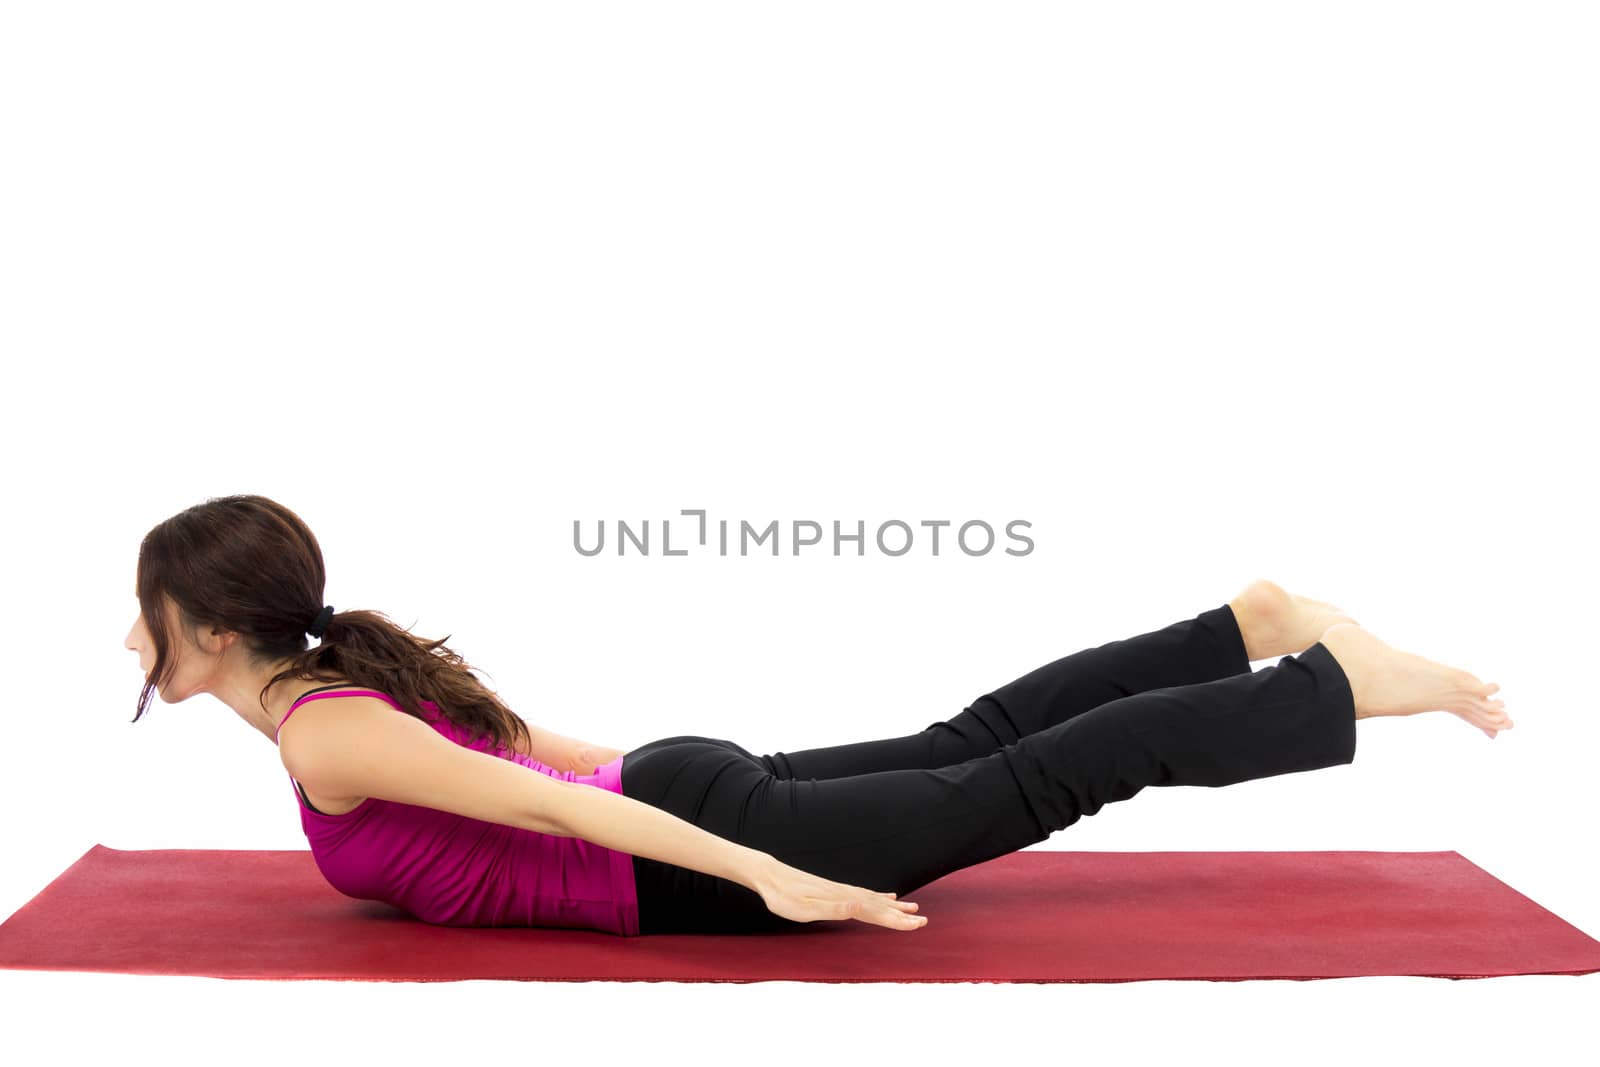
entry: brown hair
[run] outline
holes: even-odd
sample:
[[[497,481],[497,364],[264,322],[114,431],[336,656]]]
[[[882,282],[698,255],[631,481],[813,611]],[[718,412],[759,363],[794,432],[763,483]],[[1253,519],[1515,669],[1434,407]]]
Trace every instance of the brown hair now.
[[[185,638],[205,624],[240,634],[250,662],[257,666],[285,659],[293,661],[262,688],[260,698],[278,681],[294,678],[335,682],[344,680],[388,694],[407,712],[418,717],[423,699],[437,704],[440,712],[469,731],[472,745],[487,736],[509,750],[518,737],[531,744],[528,726],[470,672],[474,669],[444,644],[450,635],[433,641],[417,637],[376,610],[335,611],[319,644],[308,648],[306,631],[324,606],[325,566],[318,542],[306,524],[290,509],[264,496],[241,494],[210,498],[159,523],[141,540],[137,568],[137,595],[156,650],[156,659],[141,691],[133,722],[143,716],[159,682],[174,663],[164,604],[175,603]]]

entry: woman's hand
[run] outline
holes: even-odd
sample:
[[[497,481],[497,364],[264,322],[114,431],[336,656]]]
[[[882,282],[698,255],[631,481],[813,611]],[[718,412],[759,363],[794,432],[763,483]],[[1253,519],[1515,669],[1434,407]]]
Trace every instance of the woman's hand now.
[[[597,745],[582,744],[577,747],[573,757],[571,770],[583,775],[594,774],[599,766],[610,762],[624,755],[623,751],[612,749]]]
[[[920,929],[926,924],[926,917],[914,914],[918,906],[913,902],[896,900],[893,893],[880,892],[823,878],[788,865],[768,853],[765,857],[748,886],[759,893],[769,910],[781,917],[800,922],[853,919],[899,930]]]

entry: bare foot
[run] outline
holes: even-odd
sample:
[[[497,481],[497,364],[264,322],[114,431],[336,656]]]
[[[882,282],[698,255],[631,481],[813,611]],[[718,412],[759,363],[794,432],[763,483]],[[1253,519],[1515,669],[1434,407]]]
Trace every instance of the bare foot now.
[[[1395,649],[1356,624],[1347,622],[1331,626],[1319,639],[1344,669],[1354,697],[1356,718],[1410,715],[1433,710],[1449,711],[1493,738],[1499,730],[1511,728],[1515,725],[1504,710],[1504,701],[1489,699],[1500,687],[1493,683],[1486,684],[1467,671],[1450,667],[1414,654]]]
[[[1228,604],[1233,611],[1246,647],[1247,659],[1256,660],[1301,652],[1310,647],[1332,625],[1343,622],[1356,622],[1334,605],[1289,593],[1271,581],[1260,579],[1251,583]]]

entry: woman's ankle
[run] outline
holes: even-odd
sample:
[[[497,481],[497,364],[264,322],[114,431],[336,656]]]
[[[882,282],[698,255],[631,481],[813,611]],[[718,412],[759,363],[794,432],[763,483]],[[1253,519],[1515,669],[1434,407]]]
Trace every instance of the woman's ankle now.
[[[1345,675],[1351,691],[1355,710],[1354,717],[1360,719],[1371,716],[1366,701],[1368,667],[1360,654],[1360,635],[1364,633],[1358,624],[1351,622],[1341,622],[1328,627],[1318,639],[1338,664]]]

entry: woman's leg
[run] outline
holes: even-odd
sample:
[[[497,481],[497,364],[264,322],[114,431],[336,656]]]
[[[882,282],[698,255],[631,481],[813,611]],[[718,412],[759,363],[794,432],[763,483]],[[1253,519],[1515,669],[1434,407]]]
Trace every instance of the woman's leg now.
[[[715,832],[823,877],[905,895],[946,874],[1024,848],[1151,785],[1217,786],[1353,762],[1355,750],[1355,707],[1349,680],[1330,651],[1321,643],[1259,671],[1228,674],[1206,682],[1146,689],[1094,706],[954,765],[885,770],[829,779],[778,778],[764,762],[730,741],[693,737],[663,739],[628,755],[623,764],[623,791]],[[769,930],[798,925],[772,915],[756,893],[737,883],[636,856],[642,931],[649,932]],[[1047,683],[1033,683],[1048,696],[1063,690]]]
[[[828,779],[889,770],[940,768],[987,754],[1112,701],[1154,689],[1192,684],[1248,673],[1251,667],[1241,630],[1229,603],[1157,630],[1070,654],[1040,667],[979,698],[953,718],[905,736],[760,756],[762,763],[780,779]]]

